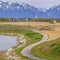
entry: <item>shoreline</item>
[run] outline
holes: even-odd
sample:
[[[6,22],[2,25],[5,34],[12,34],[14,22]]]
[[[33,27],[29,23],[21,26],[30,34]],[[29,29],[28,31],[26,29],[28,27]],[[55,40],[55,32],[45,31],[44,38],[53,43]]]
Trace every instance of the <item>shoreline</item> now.
[[[25,41],[20,45],[20,39],[21,39],[23,40],[23,37],[25,36],[19,37],[20,38],[19,40],[18,37],[17,35],[17,37],[18,45],[15,46],[9,49],[8,50],[6,53],[6,54],[8,60],[11,59],[19,59],[21,58],[16,56],[16,55],[14,56],[13,57],[10,53],[15,50],[15,49],[23,46],[26,42],[26,40],[24,38]]]

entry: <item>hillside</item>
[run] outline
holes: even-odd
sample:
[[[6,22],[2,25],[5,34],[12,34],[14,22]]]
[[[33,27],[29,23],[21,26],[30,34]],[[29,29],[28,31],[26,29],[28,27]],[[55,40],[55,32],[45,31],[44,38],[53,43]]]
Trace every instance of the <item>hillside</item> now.
[[[37,46],[34,46],[36,47],[32,49],[32,54],[41,58],[42,58],[50,60],[60,60],[60,38],[58,38],[52,41],[43,43]],[[36,53],[37,53],[37,54],[36,55]]]

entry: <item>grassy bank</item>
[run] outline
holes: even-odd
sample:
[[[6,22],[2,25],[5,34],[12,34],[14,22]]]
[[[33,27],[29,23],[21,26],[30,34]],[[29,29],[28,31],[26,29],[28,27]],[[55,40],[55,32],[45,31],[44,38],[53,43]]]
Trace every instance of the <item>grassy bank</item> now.
[[[43,36],[41,34],[37,33],[25,28],[17,27],[11,27],[7,26],[9,27],[5,26],[1,26],[0,29],[0,34],[8,35],[15,35],[16,36],[18,34],[23,34],[26,40],[27,40],[25,45],[22,47],[17,49],[16,47],[15,50],[15,54],[21,58],[21,60],[32,60],[28,58],[21,55],[21,53],[20,53],[22,49],[29,45],[37,42],[41,40]],[[14,34],[12,34],[12,33],[13,33]]]
[[[37,46],[34,47],[31,51],[32,54],[40,58],[43,58],[49,60],[60,60],[60,38],[57,39],[49,42],[46,42]]]

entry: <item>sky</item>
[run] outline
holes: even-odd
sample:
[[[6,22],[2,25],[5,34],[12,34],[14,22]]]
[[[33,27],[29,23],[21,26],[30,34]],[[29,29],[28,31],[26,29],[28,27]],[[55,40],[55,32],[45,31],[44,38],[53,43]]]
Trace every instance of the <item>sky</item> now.
[[[43,8],[48,9],[54,6],[60,5],[60,0],[0,0],[1,1],[10,1],[12,3],[13,2],[15,2],[22,3],[20,2],[27,3],[30,5],[34,6],[38,8]]]

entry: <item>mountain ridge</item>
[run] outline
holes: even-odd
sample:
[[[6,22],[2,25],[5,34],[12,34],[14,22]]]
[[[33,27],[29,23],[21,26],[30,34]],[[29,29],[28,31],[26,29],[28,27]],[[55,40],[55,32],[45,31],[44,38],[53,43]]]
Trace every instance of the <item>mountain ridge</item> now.
[[[39,8],[39,9],[35,7],[25,3],[20,3],[20,4],[16,2],[15,3],[13,2],[14,3],[0,1],[0,17],[5,18],[35,18],[37,15],[37,18],[60,18],[60,5],[58,6],[51,7],[50,9],[45,9]]]

